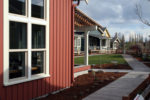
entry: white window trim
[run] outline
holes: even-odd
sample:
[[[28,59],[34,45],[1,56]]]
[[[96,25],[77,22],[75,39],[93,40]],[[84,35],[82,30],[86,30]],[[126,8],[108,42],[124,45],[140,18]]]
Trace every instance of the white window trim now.
[[[49,34],[50,30],[49,25],[49,18],[50,20],[49,12],[50,4],[49,0],[45,0],[45,6],[46,4],[45,13],[45,20],[43,20],[35,18],[31,18],[31,6],[28,5],[31,5],[31,0],[26,0],[26,2],[30,2],[28,3],[30,4],[25,6],[29,8],[28,9],[26,8],[26,15],[25,17],[20,17],[14,14],[10,14],[9,11],[9,0],[4,0],[3,5],[3,16],[4,20],[3,25],[3,57],[3,82],[4,86],[7,86],[21,83],[25,82],[39,79],[43,78],[50,77],[49,68],[49,41],[50,36]],[[41,49],[38,51],[45,50],[46,50],[45,59],[46,59],[45,68],[45,73],[40,74],[31,76],[31,52],[32,51],[37,51],[33,49],[31,50],[31,39],[31,35],[26,36],[29,38],[27,39],[28,45],[28,49],[26,50],[30,51],[29,53],[28,51],[28,67],[27,69],[28,75],[23,78],[17,79],[16,77],[15,81],[10,81],[9,78],[9,52],[12,50],[9,50],[9,21],[11,21],[22,22],[27,23],[27,34],[31,34],[31,25],[34,24],[41,25],[45,25],[46,27],[46,48],[42,49]],[[27,17],[28,16],[30,17]],[[17,53],[17,50],[16,51]]]
[[[78,43],[76,43],[77,47],[81,47],[81,37],[78,37],[76,42]]]

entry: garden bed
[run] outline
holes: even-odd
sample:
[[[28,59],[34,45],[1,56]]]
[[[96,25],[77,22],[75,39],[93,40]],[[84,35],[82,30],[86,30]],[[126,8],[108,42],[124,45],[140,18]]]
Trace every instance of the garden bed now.
[[[91,73],[82,75],[76,78],[75,79],[75,80],[72,87],[70,87],[70,88],[60,92],[56,94],[51,94],[47,97],[40,100],[81,100],[85,97],[96,91],[101,88],[112,82],[117,79],[126,74],[127,73],[112,73],[96,72],[97,73],[93,72],[95,73],[94,75],[92,71]]]
[[[103,65],[98,65],[92,66],[92,69],[123,69],[132,70],[132,68],[127,64],[101,64]]]
[[[139,61],[144,62],[150,61],[149,56],[147,59],[143,59],[142,56],[131,55],[133,56],[133,57]]]
[[[150,62],[148,63],[143,63],[147,66],[150,67]]]

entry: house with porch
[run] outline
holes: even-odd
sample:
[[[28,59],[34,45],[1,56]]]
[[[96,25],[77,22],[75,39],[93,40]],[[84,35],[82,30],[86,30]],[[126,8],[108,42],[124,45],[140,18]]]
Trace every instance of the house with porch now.
[[[109,33],[107,29],[107,28],[101,26],[102,25],[96,24],[100,26],[100,27],[96,30],[95,30],[89,32],[88,42],[88,46],[89,44],[88,50],[94,53],[94,52],[97,53],[106,53],[109,49],[110,51],[110,42],[111,38]],[[85,42],[84,38],[85,40],[84,32],[81,31],[83,30],[79,30],[79,29],[75,27],[74,45],[74,52],[76,56],[76,54],[79,55],[82,53],[83,55],[84,51],[84,46],[85,48],[84,43],[85,45],[84,40]],[[96,23],[95,21],[88,16],[78,9],[75,9],[76,13],[75,11],[75,24],[80,25],[86,22],[88,22],[88,24],[93,23],[95,22]],[[86,25],[83,27],[87,27]],[[81,22],[84,21],[83,23]]]
[[[119,49],[120,44],[121,42],[119,38],[117,32],[115,35],[111,40],[111,46],[112,50],[116,50]]]
[[[109,32],[106,27],[103,27],[102,30],[103,33],[100,39],[101,42],[99,43],[101,43],[100,46],[101,47],[100,50],[110,50],[110,45],[111,37]]]

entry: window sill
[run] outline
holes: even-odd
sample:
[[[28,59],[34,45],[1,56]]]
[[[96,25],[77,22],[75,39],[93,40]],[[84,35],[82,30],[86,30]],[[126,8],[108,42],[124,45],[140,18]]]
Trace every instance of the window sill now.
[[[21,83],[27,82],[40,79],[50,77],[50,75],[36,75],[34,76],[29,79],[24,79],[16,81],[6,82],[4,82],[4,86],[8,86],[15,85]]]

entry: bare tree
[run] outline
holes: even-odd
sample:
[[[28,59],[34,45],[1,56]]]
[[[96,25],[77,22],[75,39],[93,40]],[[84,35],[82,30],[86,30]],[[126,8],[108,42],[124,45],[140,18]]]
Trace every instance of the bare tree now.
[[[136,14],[139,18],[142,23],[146,25],[150,26],[150,22],[145,18],[143,16],[142,6],[140,2],[136,4],[136,8],[135,12],[136,10]],[[150,1],[150,0],[147,0],[149,1]]]

